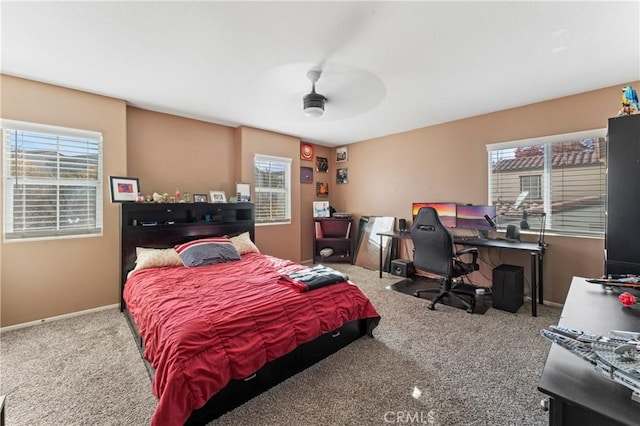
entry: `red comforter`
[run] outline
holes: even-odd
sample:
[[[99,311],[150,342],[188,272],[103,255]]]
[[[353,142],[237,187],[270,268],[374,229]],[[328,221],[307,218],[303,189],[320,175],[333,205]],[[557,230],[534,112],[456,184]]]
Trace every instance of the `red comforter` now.
[[[355,285],[344,282],[302,293],[278,282],[280,275],[297,271],[305,267],[289,261],[255,253],[243,255],[240,261],[197,267],[174,267],[143,269],[132,274],[125,285],[124,296],[128,308],[137,325],[145,346],[144,356],[154,368],[153,391],[159,400],[151,425],[183,425],[193,410],[200,407],[232,379],[242,379],[248,377],[268,362],[286,354],[298,346],[356,319],[380,317],[371,303]]]

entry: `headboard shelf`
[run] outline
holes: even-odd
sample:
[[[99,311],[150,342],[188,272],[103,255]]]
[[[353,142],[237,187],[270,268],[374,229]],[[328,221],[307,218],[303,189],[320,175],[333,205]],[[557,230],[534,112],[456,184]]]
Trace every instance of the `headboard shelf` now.
[[[248,231],[252,241],[255,241],[255,222],[254,205],[250,203],[122,203],[121,207],[121,309],[124,310],[125,306],[122,295],[128,272],[135,267],[136,247],[157,248],[168,248],[184,242],[201,238],[227,235],[231,237]]]

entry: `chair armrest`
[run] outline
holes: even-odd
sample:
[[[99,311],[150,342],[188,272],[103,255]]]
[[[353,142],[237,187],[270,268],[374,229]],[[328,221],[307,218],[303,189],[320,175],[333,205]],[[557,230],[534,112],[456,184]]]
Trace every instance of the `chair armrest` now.
[[[478,255],[479,257],[479,252],[477,247],[468,247],[455,252],[457,258],[458,257],[465,254],[471,254],[472,256],[472,260],[470,264],[474,265],[474,270],[479,270],[479,264],[477,263]]]

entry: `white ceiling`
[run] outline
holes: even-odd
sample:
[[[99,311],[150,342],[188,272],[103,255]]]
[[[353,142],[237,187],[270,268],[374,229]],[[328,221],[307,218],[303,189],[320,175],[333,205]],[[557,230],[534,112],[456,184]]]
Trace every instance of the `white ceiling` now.
[[[304,141],[336,146],[600,88],[640,79],[640,6],[638,1],[568,2],[210,2],[1,2],[1,69],[3,73],[122,99],[137,107],[233,126],[245,125],[299,137]],[[310,119],[302,113],[302,96],[311,90],[306,71],[320,66],[324,71],[315,89],[328,98],[324,117]]]

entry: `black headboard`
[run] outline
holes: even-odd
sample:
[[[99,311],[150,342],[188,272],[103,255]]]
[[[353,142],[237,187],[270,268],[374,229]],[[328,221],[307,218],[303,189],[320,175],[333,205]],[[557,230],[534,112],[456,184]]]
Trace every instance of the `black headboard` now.
[[[124,286],[129,272],[135,267],[136,247],[157,248],[168,248],[184,242],[206,237],[227,235],[232,236],[246,232],[250,232],[251,240],[255,242],[255,221],[254,204],[248,203],[122,203],[121,208],[120,222],[121,228],[121,287],[120,292],[121,310],[126,309],[123,297]]]

